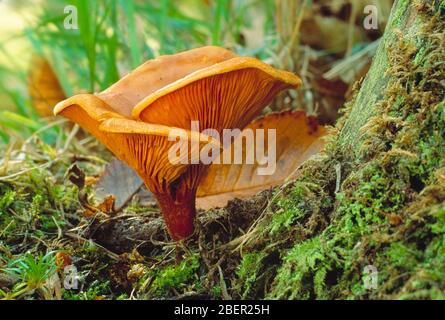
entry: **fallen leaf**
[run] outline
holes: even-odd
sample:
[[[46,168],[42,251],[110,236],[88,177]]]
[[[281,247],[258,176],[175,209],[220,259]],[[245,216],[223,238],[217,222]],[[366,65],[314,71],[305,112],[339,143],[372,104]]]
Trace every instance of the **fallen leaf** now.
[[[82,198],[81,203],[84,209],[82,213],[82,215],[86,218],[90,218],[96,215],[96,213],[101,212],[109,216],[110,215],[111,215],[117,212],[114,208],[115,199],[113,195],[109,195],[104,198],[104,200],[98,205],[94,206],[88,203],[87,197]]]
[[[116,210],[114,210],[115,199],[114,195],[109,195],[107,196],[106,196],[103,202],[97,206],[98,209],[103,212],[109,214]]]
[[[142,180],[134,170],[118,159],[114,158],[107,166],[103,174],[102,174],[94,188],[96,200],[102,203],[111,195],[114,197],[114,210],[118,211],[136,194],[143,184]]]
[[[323,136],[327,134],[327,129],[314,123],[313,118],[309,117],[302,111],[287,111],[282,113],[272,114],[251,123],[246,129],[266,129],[264,149],[268,150],[267,129],[276,129],[276,171],[271,175],[258,175],[257,170],[260,164],[212,164],[198,187],[197,196],[197,207],[205,210],[215,207],[224,207],[228,201],[237,198],[244,198],[252,196],[263,190],[282,184],[293,177],[302,163],[322,149],[324,145]],[[255,149],[254,144],[244,145],[243,152],[245,158],[246,151]],[[233,156],[235,142],[230,147]],[[222,153],[228,152],[226,148]]]
[[[37,55],[33,55],[30,65],[31,65],[28,81],[28,88],[32,103],[33,106],[37,112],[41,117],[53,117],[53,109],[56,104],[66,98],[65,94],[57,77],[51,66],[45,58]]]
[[[315,15],[303,21],[301,27],[301,42],[312,47],[328,51],[331,53],[344,53],[347,49],[349,38],[349,26],[348,22],[338,19],[334,17],[330,17]],[[353,28],[353,43],[366,42],[366,37],[365,30],[362,28]],[[335,33],[331,32],[336,29]]]

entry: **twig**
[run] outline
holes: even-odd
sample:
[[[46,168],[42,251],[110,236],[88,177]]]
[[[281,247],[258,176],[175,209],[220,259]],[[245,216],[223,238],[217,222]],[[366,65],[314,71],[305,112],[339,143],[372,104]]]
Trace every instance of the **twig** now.
[[[65,142],[63,149],[62,148],[61,153],[65,153],[66,151],[69,147],[73,139],[77,134],[80,128],[78,124],[75,124],[72,129],[66,141]]]
[[[226,300],[232,300],[231,296],[229,295],[227,291],[227,287],[224,280],[224,276],[221,268],[218,264],[218,268],[220,279],[220,283],[222,295],[225,301]]]
[[[31,171],[38,169],[42,169],[50,166],[55,162],[59,160],[60,159],[49,160],[48,162],[41,165],[35,166],[31,168],[25,169],[23,170],[7,176],[0,177],[0,181],[5,181],[15,177]]]

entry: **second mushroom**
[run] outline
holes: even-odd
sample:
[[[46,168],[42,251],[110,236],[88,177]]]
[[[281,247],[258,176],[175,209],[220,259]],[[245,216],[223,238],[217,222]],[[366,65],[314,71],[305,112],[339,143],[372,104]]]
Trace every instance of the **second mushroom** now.
[[[92,134],[120,159],[136,170],[146,185],[156,197],[163,214],[169,233],[174,240],[184,239],[193,234],[196,213],[195,204],[196,191],[207,166],[202,163],[192,164],[197,161],[180,161],[184,163],[170,163],[168,156],[169,150],[175,142],[169,141],[168,136],[172,129],[181,129],[186,140],[197,142],[190,144],[199,149],[209,143],[216,144],[223,143],[201,133],[204,129],[214,129],[221,134],[223,129],[244,129],[280,91],[301,86],[301,79],[292,73],[275,69],[255,58],[241,57],[225,49],[217,47],[203,47],[174,55],[162,56],[146,62],[116,83],[100,93],[76,95],[57,104],[54,110],[54,114],[64,116],[77,123]],[[201,132],[192,131],[191,121],[198,121]]]

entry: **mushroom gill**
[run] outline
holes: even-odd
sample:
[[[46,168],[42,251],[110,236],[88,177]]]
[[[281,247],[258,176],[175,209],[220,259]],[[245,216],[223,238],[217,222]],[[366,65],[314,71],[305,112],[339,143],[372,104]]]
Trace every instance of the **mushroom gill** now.
[[[211,128],[217,130],[238,128],[242,129],[249,124],[274,97],[282,90],[292,88],[298,88],[301,84],[300,78],[289,72],[278,70],[256,59],[247,57],[235,57],[194,72],[158,90],[140,101],[133,109],[132,114],[134,118],[147,122],[157,123],[190,129],[191,121],[199,121],[201,129]],[[176,116],[165,116],[172,113]]]
[[[289,72],[278,70],[254,58],[240,57],[225,49],[216,47],[204,47],[173,55],[160,57],[145,63],[101,93],[77,95],[61,102],[54,108],[54,113],[62,115],[79,124],[95,136],[120,159],[135,169],[156,197],[163,214],[168,230],[174,240],[180,240],[192,235],[194,228],[196,190],[207,166],[190,158],[196,155],[208,143],[219,146],[221,142],[199,132],[191,131],[191,121],[199,121],[200,131],[206,129],[214,129],[220,132],[224,129],[244,129],[280,91],[290,88],[298,88],[301,84],[299,77]],[[168,153],[176,142],[168,139],[173,129],[189,143],[193,148],[198,148],[197,153],[189,149],[188,161],[173,163],[169,160]]]
[[[97,98],[93,96],[82,95],[66,100],[67,105],[57,113],[77,123],[91,133],[119,158],[133,168],[143,179],[146,185],[158,199],[169,232],[173,239],[178,240],[188,236],[193,232],[195,213],[194,199],[196,192],[197,180],[200,176],[199,165],[186,165],[197,160],[192,157],[199,153],[204,144],[211,143],[219,147],[219,142],[201,133],[155,124],[150,124],[125,118],[112,111]],[[168,156],[169,151],[177,141],[169,141],[169,135],[174,131],[174,137],[179,137],[189,145],[191,150],[186,154],[181,154],[177,162],[172,163]],[[183,159],[184,155],[188,159]]]

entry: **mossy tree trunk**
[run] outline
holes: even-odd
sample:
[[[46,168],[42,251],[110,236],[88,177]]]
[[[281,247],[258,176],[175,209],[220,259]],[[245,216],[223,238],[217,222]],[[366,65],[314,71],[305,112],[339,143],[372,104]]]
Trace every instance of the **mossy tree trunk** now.
[[[445,191],[445,0],[420,1],[396,0],[390,19],[369,72],[357,89],[353,99],[346,106],[344,115],[337,125],[337,132],[327,146],[325,155],[306,164],[294,185],[281,190],[265,216],[252,231],[243,237],[237,287],[242,297],[262,297],[291,299],[318,298],[445,298]],[[368,287],[370,269],[378,272],[377,286]]]
[[[414,38],[419,31],[426,22],[424,15],[419,14],[422,7],[423,0],[419,1],[411,0],[396,0],[387,26],[384,35],[380,41],[379,47],[370,69],[362,84],[360,89],[351,107],[351,111],[341,132],[339,141],[344,150],[349,149],[357,150],[362,141],[362,136],[360,130],[372,116],[378,115],[379,112],[378,107],[379,103],[385,98],[384,93],[390,84],[392,79],[398,76],[388,74],[391,64],[389,55],[393,48],[399,47],[402,38]],[[427,48],[422,49],[418,51],[421,52]]]

